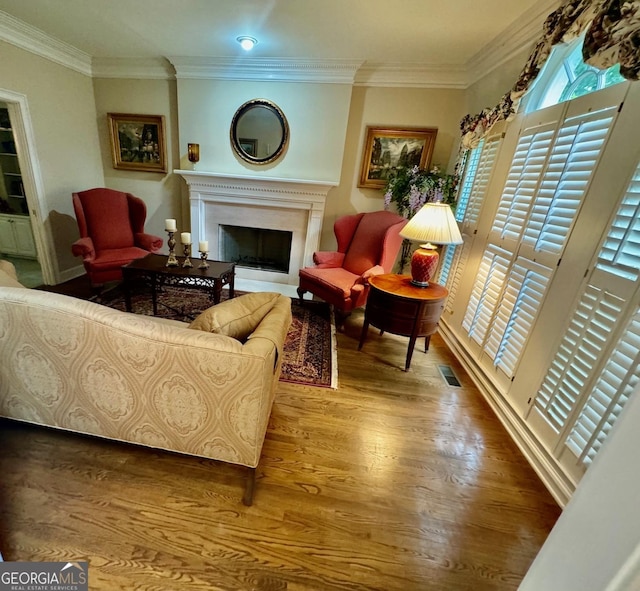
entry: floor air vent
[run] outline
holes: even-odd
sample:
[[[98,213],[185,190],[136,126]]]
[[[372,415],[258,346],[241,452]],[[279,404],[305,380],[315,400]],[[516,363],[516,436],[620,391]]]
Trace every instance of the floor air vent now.
[[[439,365],[438,367],[440,372],[442,376],[445,380],[450,386],[461,387],[461,384],[450,366],[444,365]]]

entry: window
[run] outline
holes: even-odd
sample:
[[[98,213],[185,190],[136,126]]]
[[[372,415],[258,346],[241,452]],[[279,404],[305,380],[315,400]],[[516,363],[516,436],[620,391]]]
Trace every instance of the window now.
[[[503,373],[505,379],[512,378],[552,278],[559,264],[566,243],[619,107],[617,93],[610,93],[610,97],[584,108],[559,105],[542,112],[529,114],[524,120],[501,197],[462,325],[468,335]]]
[[[625,81],[619,72],[619,63],[606,70],[600,70],[583,62],[582,57],[582,45],[585,38],[581,37],[570,43],[556,46],[535,83],[528,101],[527,112],[544,108],[582,96]]]
[[[591,462],[640,379],[640,309],[636,301],[636,295],[640,289],[640,167],[639,163],[606,233],[591,273],[569,325],[535,399],[534,410],[541,415],[557,434],[555,445],[565,445],[584,467]]]
[[[456,301],[449,300],[441,321],[445,338],[450,341],[511,433],[537,467],[558,499],[566,500],[597,452],[640,381],[640,161],[637,139],[640,134],[640,94],[632,84],[612,84],[621,80],[615,69],[598,74],[580,61],[575,45],[563,53],[554,51],[556,70],[551,62],[526,97],[530,109],[508,123],[478,211],[474,213],[474,186],[481,195],[482,158],[489,145],[487,136],[480,155],[469,154],[475,167],[474,179],[464,178],[466,205],[461,227],[465,243],[453,253],[447,280]],[[593,93],[601,84],[608,87]]]
[[[498,125],[496,130],[468,153],[456,209],[455,216],[461,227],[461,231],[464,243],[459,246],[447,246],[440,267],[438,282],[445,285],[450,290],[445,309],[451,312],[460,277],[460,272],[464,267],[463,263],[468,255],[471,240],[476,231],[482,205],[486,196],[488,187],[503,137],[502,129],[503,125]]]

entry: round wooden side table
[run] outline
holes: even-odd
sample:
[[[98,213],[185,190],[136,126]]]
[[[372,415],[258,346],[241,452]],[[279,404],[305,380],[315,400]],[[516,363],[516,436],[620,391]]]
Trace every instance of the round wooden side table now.
[[[411,277],[407,275],[384,274],[375,276],[370,279],[370,289],[365,310],[364,322],[358,349],[361,350],[366,338],[370,324],[384,332],[410,337],[406,359],[405,372],[409,369],[416,340],[420,337],[425,337],[425,353],[428,349],[430,337],[437,329],[438,322],[443,310],[448,292],[446,288],[436,283],[431,283],[424,288],[411,285]]]

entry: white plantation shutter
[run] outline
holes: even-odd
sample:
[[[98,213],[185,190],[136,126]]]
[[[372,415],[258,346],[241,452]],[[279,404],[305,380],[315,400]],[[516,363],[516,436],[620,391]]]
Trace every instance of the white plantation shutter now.
[[[523,242],[533,247],[536,252],[544,251],[558,255],[562,250],[585,193],[608,134],[618,109],[616,105],[605,109],[573,117],[565,120],[555,138],[539,189],[536,194],[522,237]]]
[[[483,275],[487,270],[484,259],[475,281],[468,311],[463,327],[497,368],[505,374],[500,379],[503,390],[509,387],[503,378],[513,378],[551,281],[559,264],[565,246],[619,109],[618,95],[603,98],[600,106],[568,115],[569,106],[556,107],[525,118],[498,205],[485,254],[493,247],[501,247],[503,266],[492,268],[493,277]],[[502,284],[496,284],[501,274]]]
[[[622,313],[625,301],[606,291],[590,285],[584,293],[571,321],[568,329],[557,351],[535,400],[535,407],[558,434],[564,428],[574,409],[586,384],[591,380],[601,354]]]
[[[640,280],[640,253],[638,247],[638,230],[640,226],[640,163],[636,169],[613,217],[596,258],[594,267],[573,317],[534,402],[534,407],[557,434],[554,446],[563,442],[583,466],[588,465],[595,456],[640,378],[640,311],[636,303]],[[624,318],[629,316],[631,305],[634,313],[624,328],[620,328]]]
[[[556,123],[552,122],[524,130],[519,139],[512,161],[503,192],[494,221],[493,231],[503,238],[509,238],[518,242],[525,225],[533,198],[536,192],[546,164],[547,157],[555,131]]]
[[[482,259],[469,303],[463,321],[463,327],[467,330],[470,337],[480,345],[483,346],[500,299],[502,290],[511,261],[511,253],[491,244],[485,252]]]
[[[464,243],[455,248],[451,266],[454,271],[449,273],[446,285],[449,292],[445,307],[446,312],[453,313],[455,299],[466,264],[471,246],[471,238],[463,236]]]
[[[485,349],[494,361],[495,365],[501,369],[510,377],[514,374],[516,365],[542,302],[549,281],[552,275],[553,270],[519,257],[516,261],[508,276],[502,299],[490,330]]]
[[[626,329],[593,389],[574,426],[567,441],[567,445],[583,463],[588,464],[592,461],[639,381],[640,347],[640,311],[637,311]]]
[[[620,206],[610,228],[597,260],[596,267],[601,270],[631,281],[637,281],[640,268],[640,166],[635,172]]]
[[[447,286],[449,292],[446,309],[452,312],[452,307],[460,280],[460,277],[467,259],[472,240],[491,177],[496,159],[503,137],[503,133],[494,133],[481,141],[477,147],[469,151],[455,213],[456,219],[460,225],[464,244],[458,246],[450,245],[446,247],[437,282]]]
[[[464,210],[458,217],[458,211],[456,211],[456,219],[462,223],[462,233],[472,234],[476,229],[482,206],[484,202],[489,184],[501,143],[503,138],[503,134],[495,134],[487,137],[482,143],[472,185],[469,191]]]
[[[443,252],[440,253],[440,261],[437,282],[441,284],[446,285],[450,273],[453,265],[456,251],[456,245],[447,245],[443,247]]]
[[[485,141],[483,139],[476,148],[471,149],[468,153],[463,176],[457,201],[455,217],[458,222],[462,221],[469,202],[470,196],[477,173],[478,165]]]

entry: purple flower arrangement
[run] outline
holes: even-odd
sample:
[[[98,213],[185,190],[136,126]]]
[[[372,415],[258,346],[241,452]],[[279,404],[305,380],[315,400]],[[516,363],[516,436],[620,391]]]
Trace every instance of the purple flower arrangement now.
[[[418,212],[426,202],[443,202],[454,206],[457,196],[457,189],[459,181],[458,175],[444,174],[437,166],[428,171],[420,169],[415,165],[413,168],[400,168],[396,170],[389,180],[385,188],[384,199],[384,208],[389,209],[393,203],[399,214],[409,219]]]

